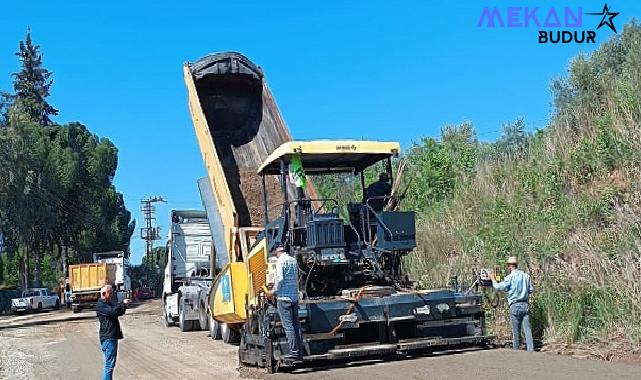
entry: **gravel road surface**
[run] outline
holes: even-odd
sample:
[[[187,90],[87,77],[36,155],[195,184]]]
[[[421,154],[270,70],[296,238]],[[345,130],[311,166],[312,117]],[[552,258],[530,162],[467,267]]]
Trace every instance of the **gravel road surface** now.
[[[159,300],[152,300],[134,306],[121,319],[125,339],[120,342],[115,379],[229,379],[246,378],[269,379],[364,379],[371,380],[432,379],[578,379],[582,380],[611,379],[641,379],[641,366],[590,360],[581,360],[541,353],[531,354],[509,350],[460,351],[446,354],[440,353],[394,361],[373,361],[312,368],[299,369],[292,372],[268,375],[257,369],[238,368],[237,348],[209,339],[206,332],[180,333],[179,328],[167,328],[162,324]],[[0,316],[0,379],[99,379],[102,366],[102,359],[97,336],[98,326],[94,311],[86,311],[76,314],[64,311],[19,316]]]

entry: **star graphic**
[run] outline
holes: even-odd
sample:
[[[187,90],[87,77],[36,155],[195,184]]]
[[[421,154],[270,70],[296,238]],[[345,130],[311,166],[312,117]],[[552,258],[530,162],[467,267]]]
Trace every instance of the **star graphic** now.
[[[610,12],[606,2],[604,6],[603,11],[600,13],[587,13],[585,14],[592,15],[599,15],[603,16],[597,28],[598,30],[602,25],[607,25],[612,31],[616,33],[616,29],[613,22],[613,18],[620,14],[617,12]]]

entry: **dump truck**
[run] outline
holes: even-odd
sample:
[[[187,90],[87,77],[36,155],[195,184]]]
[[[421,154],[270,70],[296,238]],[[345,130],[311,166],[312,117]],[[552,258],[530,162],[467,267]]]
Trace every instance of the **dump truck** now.
[[[75,313],[86,307],[94,306],[100,297],[100,289],[107,284],[114,284],[116,280],[117,265],[112,263],[85,263],[79,264],[69,265],[69,276],[71,291],[72,311]]]
[[[304,362],[389,355],[404,355],[417,351],[464,344],[485,346],[494,339],[485,330],[480,293],[449,290],[419,290],[404,268],[404,258],[415,249],[415,214],[410,211],[375,211],[370,204],[377,199],[365,199],[365,171],[375,167],[385,171],[392,178],[392,160],[400,154],[400,145],[395,142],[345,140],[329,141],[292,141],[259,67],[239,53],[220,53],[207,56],[192,64],[184,64],[184,74],[192,119],[208,176],[202,187],[212,235],[220,269],[209,296],[210,314],[228,332],[225,341],[238,343],[240,363],[264,367],[271,373],[281,366],[298,364],[285,360],[289,350],[275,305],[264,296],[274,272],[272,253],[273,246],[283,245],[298,262],[300,270],[299,287],[301,294],[299,316],[303,333]],[[362,195],[342,205],[337,199],[318,197],[310,178],[339,173],[360,177]]]
[[[129,272],[130,265],[129,260],[124,251],[110,251],[106,252],[101,252],[93,253],[93,263],[110,263],[116,265],[116,272],[114,282],[119,298],[129,297],[131,292],[131,280]]]
[[[209,55],[192,64],[184,64],[184,79],[187,87],[189,107],[201,153],[207,172],[207,178],[198,182],[203,203],[207,213],[216,255],[216,264],[221,270],[229,265],[237,269],[244,255],[255,242],[256,236],[262,229],[263,209],[260,205],[262,180],[255,171],[273,150],[291,138],[260,68],[239,53],[228,52]],[[229,343],[238,342],[243,320],[231,314],[215,316],[210,309],[210,335],[215,339],[220,338]],[[266,184],[274,206],[278,203],[279,185],[277,179],[269,178],[270,182]],[[309,186],[308,193],[315,194],[313,187]],[[212,291],[209,303],[211,307],[214,295]]]
[[[203,329],[208,329],[208,297],[212,282],[210,271],[212,255],[212,241],[206,213],[200,210],[172,210],[170,215],[171,225],[167,245],[167,262],[164,273],[162,307],[164,320],[167,327],[177,324],[182,332]]]

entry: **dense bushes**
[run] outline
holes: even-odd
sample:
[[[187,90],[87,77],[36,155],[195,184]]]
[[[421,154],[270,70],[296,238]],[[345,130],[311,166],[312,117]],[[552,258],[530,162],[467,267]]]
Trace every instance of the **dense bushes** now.
[[[444,130],[440,139],[425,139],[406,154],[416,176],[403,207],[420,211],[419,250],[409,260],[415,277],[420,278],[426,286],[445,286],[452,274],[470,278],[470,268],[502,264],[509,255],[516,254],[534,277],[536,288],[533,311],[536,327],[547,341],[590,341],[617,335],[638,343],[641,338],[641,290],[638,279],[641,275],[641,77],[641,27],[635,22],[626,26],[624,32],[605,43],[589,57],[578,57],[571,63],[567,78],[553,82],[554,114],[549,126],[532,135],[525,133],[522,121],[506,126],[504,136],[493,144],[480,144],[474,137],[474,131],[469,124]],[[499,314],[496,327],[503,322]]]

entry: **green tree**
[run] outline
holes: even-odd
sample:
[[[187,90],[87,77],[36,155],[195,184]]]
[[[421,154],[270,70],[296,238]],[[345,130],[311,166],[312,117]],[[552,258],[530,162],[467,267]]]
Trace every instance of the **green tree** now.
[[[20,42],[17,55],[21,64],[21,69],[13,75],[14,95],[2,94],[2,124],[7,133],[18,145],[6,145],[7,150],[25,147],[24,157],[14,156],[15,160],[12,168],[16,169],[13,180],[25,182],[12,189],[20,193],[22,209],[13,216],[17,220],[29,222],[19,228],[23,251],[23,285],[29,286],[29,256],[33,248],[34,256],[34,272],[36,284],[40,284],[41,249],[49,237],[52,224],[55,223],[49,202],[38,190],[49,185],[48,173],[45,169],[48,144],[46,133],[33,130],[34,124],[43,127],[51,124],[50,116],[59,113],[47,101],[53,81],[51,77],[52,73],[43,67],[40,47],[32,42],[30,30],[28,30],[25,40]],[[15,178],[16,173],[19,178]]]
[[[38,252],[48,231],[51,220],[51,205],[37,190],[47,178],[41,174],[48,147],[46,135],[40,126],[20,118],[16,118],[0,133],[0,145],[5,165],[0,176],[0,204],[5,226],[4,232],[11,236],[21,248],[21,276],[23,285],[29,286],[29,257],[32,252]],[[39,263],[38,256],[35,264]]]
[[[163,273],[167,262],[167,247],[154,247],[149,255],[145,254],[140,265],[134,266],[133,265],[131,273],[132,281],[132,288],[136,289],[142,285],[154,290],[157,294],[161,294],[162,290],[164,277]]]
[[[7,93],[0,91],[0,129],[6,128],[8,121],[8,113],[11,106],[11,95]]]
[[[36,284],[54,282],[55,277],[65,272],[68,262],[90,262],[92,252],[114,250],[129,252],[128,245],[135,226],[120,194],[113,184],[118,161],[118,149],[107,139],[98,137],[78,122],[60,126],[52,124],[50,117],[58,113],[46,101],[52,82],[51,73],[42,67],[42,55],[28,33],[25,41],[20,43],[19,57],[22,65],[20,72],[13,75],[15,94],[2,96],[2,105],[9,112],[0,111],[0,168],[0,230],[7,247],[3,262],[5,280],[14,281],[18,279],[22,286],[29,286],[32,274]],[[5,273],[18,273],[15,279]]]
[[[507,155],[511,157],[520,157],[523,155],[524,151],[527,146],[530,136],[525,129],[526,127],[524,119],[520,118],[513,123],[507,123],[503,124],[502,129],[503,133],[500,139],[493,144],[496,149],[500,154]]]
[[[479,150],[479,146],[475,131],[471,123],[466,122],[459,125],[447,125],[441,130],[441,141],[434,138],[423,138],[420,144],[414,144],[410,149],[407,155],[407,161],[410,169],[405,172],[413,173],[412,184],[408,191],[404,206],[419,211],[424,211],[434,205],[451,197],[457,184],[476,172]]]
[[[16,117],[26,117],[35,122],[43,126],[51,125],[52,123],[50,116],[59,114],[57,110],[47,102],[47,98],[50,94],[50,88],[53,83],[52,74],[50,71],[43,67],[42,56],[39,45],[34,45],[31,38],[31,31],[28,29],[25,41],[20,41],[19,50],[16,54],[21,63],[21,70],[13,75],[14,82],[13,85],[15,94],[12,97],[10,116],[15,114]]]

